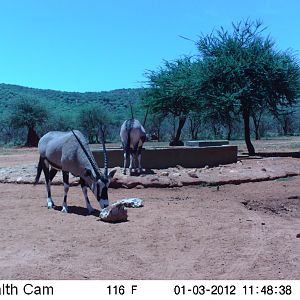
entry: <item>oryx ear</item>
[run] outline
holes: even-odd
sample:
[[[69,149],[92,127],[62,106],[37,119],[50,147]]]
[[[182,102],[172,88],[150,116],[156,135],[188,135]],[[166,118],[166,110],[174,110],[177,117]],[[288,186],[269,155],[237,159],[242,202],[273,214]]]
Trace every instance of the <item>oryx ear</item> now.
[[[84,174],[84,176],[88,177],[92,176],[92,171],[91,170],[86,168]]]
[[[108,175],[109,178],[113,178],[117,170],[118,169],[114,169],[110,171]]]

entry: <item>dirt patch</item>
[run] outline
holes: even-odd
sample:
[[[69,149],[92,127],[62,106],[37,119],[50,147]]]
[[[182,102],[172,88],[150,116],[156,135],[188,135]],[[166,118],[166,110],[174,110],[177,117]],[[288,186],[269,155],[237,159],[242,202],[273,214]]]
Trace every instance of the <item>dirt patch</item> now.
[[[264,199],[259,201],[258,201],[254,199],[248,201],[244,201],[243,203],[247,209],[257,211],[261,211],[265,213],[273,214],[285,217],[291,217],[300,218],[300,196],[291,196],[287,198]]]
[[[127,188],[109,189],[110,202],[115,202],[121,199],[134,197],[142,199],[144,206],[140,208],[128,208],[128,222],[113,224],[102,222],[99,218],[99,205],[89,192],[92,205],[97,209],[91,216],[87,214],[80,186],[70,187],[68,202],[70,212],[66,214],[60,212],[64,192],[58,176],[51,192],[57,209],[47,209],[45,188],[42,184],[34,187],[30,184],[14,184],[14,180],[21,177],[19,181],[26,180],[30,183],[35,174],[36,154],[29,151],[13,158],[10,154],[0,155],[0,170],[5,170],[1,176],[8,176],[7,183],[0,183],[0,279],[158,279],[296,279],[300,278],[300,234],[299,197],[300,176],[296,176],[299,171],[299,159],[279,158],[258,159],[243,161],[237,164],[212,168],[185,170],[179,167],[166,170],[154,170],[153,174],[122,179],[136,188]],[[147,182],[160,188],[147,188]],[[229,184],[246,182],[246,180],[261,181],[238,184]],[[279,177],[286,177],[286,180],[270,180]],[[116,178],[124,178],[118,172]],[[226,183],[220,186],[215,182]],[[204,185],[211,183],[210,188]]]
[[[0,238],[0,279],[7,279],[242,279],[298,279],[300,275],[300,245],[298,236],[300,225],[298,203],[295,211],[273,213],[261,207],[280,207],[283,203],[285,208],[291,209],[297,199],[287,199],[299,194],[300,176],[287,182],[275,181],[216,187],[189,187],[138,189],[110,189],[109,196],[112,203],[122,198],[138,197],[144,201],[144,208],[128,209],[128,222],[111,224],[100,221],[98,209],[93,215],[87,215],[80,187],[71,187],[69,194],[70,214],[64,214],[57,210],[47,210],[45,188],[41,185],[34,187],[30,185],[14,184],[0,184],[1,193],[0,210],[0,224],[2,231]],[[56,204],[61,205],[63,198],[63,186],[54,186],[52,195]],[[254,208],[249,211],[242,202],[246,201]],[[90,197],[94,208],[99,208],[94,198]]]

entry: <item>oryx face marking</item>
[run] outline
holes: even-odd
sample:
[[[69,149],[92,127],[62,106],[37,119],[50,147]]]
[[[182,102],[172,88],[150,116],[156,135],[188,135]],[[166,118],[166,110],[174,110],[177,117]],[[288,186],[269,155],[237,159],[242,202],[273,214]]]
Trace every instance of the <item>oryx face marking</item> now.
[[[109,180],[103,179],[99,179],[93,184],[92,189],[92,190],[96,198],[100,205],[101,209],[105,208],[105,207],[109,206],[108,193],[108,188]]]

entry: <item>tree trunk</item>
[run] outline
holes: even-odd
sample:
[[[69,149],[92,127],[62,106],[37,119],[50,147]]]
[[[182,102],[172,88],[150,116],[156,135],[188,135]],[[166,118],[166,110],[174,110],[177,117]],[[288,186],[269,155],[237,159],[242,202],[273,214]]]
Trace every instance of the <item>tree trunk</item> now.
[[[34,128],[35,127],[29,127],[28,130],[26,146],[29,147],[36,147],[38,146],[39,138],[39,137],[36,132]]]
[[[186,117],[180,117],[179,120],[179,122],[175,137],[174,138],[169,144],[171,146],[182,146],[184,145],[182,141],[180,141],[181,132],[183,127],[184,127],[186,119]]]
[[[249,109],[245,108],[243,110],[244,129],[244,136],[246,145],[248,150],[249,156],[254,156],[255,154],[255,150],[253,145],[251,141],[250,130],[250,113]]]
[[[194,131],[193,140],[198,140],[198,129],[195,129]]]
[[[232,133],[233,123],[230,119],[227,119],[226,121],[226,125],[225,129],[227,126],[227,140],[231,140]]]
[[[190,119],[190,127],[189,127],[191,139],[193,140],[197,140],[198,138],[198,131],[199,125],[194,122]]]
[[[228,124],[228,125],[227,140],[231,140],[232,130],[232,128],[231,124]]]
[[[256,140],[260,140],[259,127],[255,126],[255,138]]]
[[[284,136],[287,136],[288,134],[288,126],[289,128],[288,123],[288,117],[286,116],[284,116],[283,123],[283,128]]]
[[[195,129],[196,128],[192,127],[190,129],[190,136],[192,140],[196,140],[195,136],[196,134],[195,133]]]
[[[260,118],[257,119],[255,115],[253,113],[252,117],[255,131],[255,138],[256,140],[260,140],[260,135],[259,131],[260,127]]]
[[[217,139],[218,138],[218,134],[219,130],[216,124],[213,124],[212,126],[214,134],[214,139]]]
[[[172,119],[172,124],[173,128],[171,129],[173,129],[172,136],[172,141],[174,139],[176,132],[176,118],[174,115]]]

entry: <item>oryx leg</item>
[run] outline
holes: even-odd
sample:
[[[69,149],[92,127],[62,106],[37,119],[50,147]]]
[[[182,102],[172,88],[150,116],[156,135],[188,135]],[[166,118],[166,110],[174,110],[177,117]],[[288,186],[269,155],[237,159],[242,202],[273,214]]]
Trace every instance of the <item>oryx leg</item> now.
[[[124,163],[123,174],[126,175],[126,170],[127,162],[127,158],[128,154],[126,150],[124,152]]]
[[[134,161],[134,154],[131,150],[130,155],[130,159],[129,172],[130,176],[132,174],[132,170]]]
[[[138,163],[139,173],[143,172],[142,171],[141,160],[141,155],[142,147],[139,147],[137,152],[138,156]]]
[[[63,171],[62,170],[63,175],[64,191],[64,197],[62,206],[62,210],[61,211],[65,213],[68,213],[67,200],[67,196],[69,189],[69,172]]]
[[[84,197],[85,198],[86,206],[87,209],[89,214],[91,214],[94,210],[94,209],[91,205],[89,200],[87,192],[88,192],[88,188],[84,180],[82,179],[80,179],[80,183]]]
[[[51,178],[49,178],[52,183],[52,181],[53,179],[57,173],[57,170],[53,168],[51,168],[49,173],[49,177]]]
[[[42,163],[42,167],[45,177],[45,182],[47,193],[47,205],[48,209],[53,208],[54,204],[54,203],[51,196],[51,184],[49,168],[49,163],[44,159]]]

